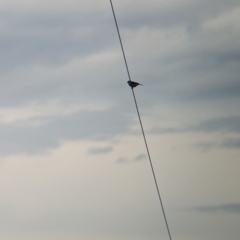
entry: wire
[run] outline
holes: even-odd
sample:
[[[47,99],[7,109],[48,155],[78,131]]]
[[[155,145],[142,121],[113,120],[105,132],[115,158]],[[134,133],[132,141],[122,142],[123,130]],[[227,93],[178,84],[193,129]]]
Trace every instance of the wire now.
[[[169,237],[170,240],[172,240],[169,227],[166,216],[164,208],[161,197],[159,189],[156,178],[152,162],[150,155],[150,154],[146,139],[143,127],[140,115],[137,103],[133,88],[132,87],[132,92],[133,94],[136,107],[139,119],[139,120],[141,127],[142,132],[145,144],[148,155],[149,160],[150,164],[154,179],[158,195],[159,199],[163,214],[164,218],[168,233]]]
[[[172,240],[172,239],[168,223],[165,212],[159,189],[156,178],[152,162],[150,155],[149,149],[147,144],[147,140],[146,139],[145,134],[142,123],[141,118],[139,111],[137,102],[133,88],[134,87],[131,87],[137,112],[141,128],[145,144],[149,160],[153,176],[159,199],[163,214],[167,230],[168,234],[170,240]],[[118,25],[114,9],[112,2],[112,0],[110,0],[111,5],[114,18],[117,30],[120,43],[123,55],[124,60],[125,62],[126,68],[128,75],[130,82],[131,80],[130,74],[129,70],[125,54],[122,42]]]
[[[125,54],[121,38],[120,33],[118,26],[117,20],[115,14],[114,8],[111,0],[110,1],[111,5],[114,18],[116,26],[119,39],[122,51],[125,64],[129,79],[131,81],[130,73],[129,70],[127,62],[125,55]]]

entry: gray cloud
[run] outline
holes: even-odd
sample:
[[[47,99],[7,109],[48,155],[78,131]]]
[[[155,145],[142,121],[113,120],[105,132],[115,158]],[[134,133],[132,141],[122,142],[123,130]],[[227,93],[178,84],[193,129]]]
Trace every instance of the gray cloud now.
[[[202,122],[192,127],[187,128],[186,130],[190,130],[207,132],[218,131],[224,131],[236,133],[240,133],[240,116],[229,116],[231,117],[217,118],[205,121]]]
[[[102,154],[109,153],[113,151],[113,148],[111,146],[107,146],[107,147],[90,148],[88,152],[90,154]]]
[[[203,152],[208,151],[213,148],[218,147],[219,147],[217,143],[211,142],[201,142],[197,144],[196,143],[196,147],[200,148]]]
[[[121,157],[117,159],[116,162],[120,164],[127,163],[131,162],[130,161],[129,159],[124,157]]]
[[[201,100],[205,101],[217,99],[224,99],[239,98],[240,94],[240,85],[239,81],[238,76],[232,76],[232,81],[221,83],[220,80],[218,84],[215,82],[201,86],[198,86],[194,88],[190,91],[189,92],[185,92],[182,94],[182,98],[188,100],[197,100],[195,101]],[[237,70],[235,74],[238,74]],[[239,57],[238,62],[240,61]],[[224,60],[228,61],[227,59]]]
[[[139,154],[138,156],[136,156],[134,160],[137,161],[141,161],[146,159],[147,157],[148,156],[144,153]]]
[[[226,204],[215,206],[202,206],[194,208],[193,209],[193,210],[201,212],[210,213],[224,212],[229,213],[240,213],[240,204],[238,203],[232,203],[234,204],[228,203],[230,204]]]
[[[9,14],[3,14],[2,19],[5,23],[1,30],[1,36],[0,45],[2,48],[0,59],[1,66],[0,71],[2,74],[12,70],[18,66],[23,66],[35,64],[52,65],[58,65],[66,62],[73,58],[90,54],[100,50],[110,44],[110,41],[112,34],[108,31],[109,25],[102,8],[98,13],[94,12],[83,13],[68,14],[64,12],[60,14],[54,13],[47,15],[43,13],[33,14],[26,13],[22,15],[7,13]]]
[[[154,134],[167,134],[172,133],[181,132],[184,130],[180,128],[172,128],[174,127],[168,128],[163,128],[155,127],[149,131],[149,133]]]
[[[144,160],[148,157],[147,156],[145,153],[142,153],[138,155],[134,158],[121,157],[116,160],[117,163],[122,164],[128,163],[132,163]]]
[[[103,154],[111,151],[111,141],[124,134],[132,134],[131,128],[136,122],[136,114],[131,92],[126,83],[128,79],[123,61],[109,2],[95,1],[29,1],[8,1],[4,0],[0,7],[0,85],[0,106],[1,110],[34,104],[44,106],[55,100],[66,109],[73,104],[78,105],[101,103],[109,103],[113,108],[101,111],[80,111],[71,115],[38,117],[9,124],[0,123],[0,155],[25,153],[30,154],[42,153],[66,141],[77,140],[111,140],[108,148],[89,148],[89,154]],[[114,1],[117,16],[132,79],[143,83],[144,87],[135,89],[141,113],[152,122],[158,121],[156,112],[163,106],[166,110],[171,105],[175,115],[182,114],[181,108],[188,109],[193,116],[200,106],[209,105],[225,111],[221,103],[234,112],[234,106],[239,106],[240,94],[239,85],[240,65],[239,18],[229,11],[240,6],[238,0],[155,1]],[[115,167],[116,171],[105,183],[110,183],[109,188],[101,181],[104,171],[110,173],[109,169],[100,169],[93,180],[86,174],[77,182],[78,173],[62,170],[55,176],[52,171],[45,173],[49,166],[49,161],[43,161],[46,168],[42,169],[45,177],[33,174],[30,168],[18,171],[17,164],[26,166],[14,158],[9,161],[11,172],[2,178],[2,187],[7,189],[2,199],[10,204],[17,199],[15,208],[6,204],[0,205],[0,218],[2,229],[12,233],[17,229],[23,239],[46,239],[47,234],[38,237],[40,233],[51,233],[55,231],[61,234],[47,238],[54,239],[61,238],[72,239],[71,234],[77,231],[84,231],[94,235],[87,239],[159,239],[166,231],[164,222],[159,224],[159,212],[152,201],[151,194],[144,194],[149,200],[138,196],[143,192],[136,188],[126,190],[124,186],[132,179],[128,176],[122,181],[121,167]],[[178,216],[170,211],[170,218],[177,234],[183,232],[179,239],[237,239],[239,230],[234,224],[235,218],[227,226],[231,228],[231,236],[221,225],[217,229],[218,217],[212,224],[212,232],[208,231],[210,220],[191,218],[180,221]],[[151,132],[156,134],[193,132],[210,133],[218,132],[240,134],[240,116],[232,116],[224,111],[230,117],[213,119],[213,112],[202,112],[203,116],[210,120],[166,128],[156,128]],[[193,209],[192,216],[197,216],[196,212],[220,212],[239,213],[239,204],[226,204],[206,207],[201,206]],[[218,143],[202,143],[202,147],[239,147],[239,139],[221,138]],[[115,156],[117,163],[136,163],[147,156],[140,152],[138,156],[132,158]],[[193,175],[186,174],[184,178],[175,176],[185,182]],[[49,188],[49,180],[43,183],[49,173],[53,188]],[[198,185],[199,176],[195,174],[192,183]],[[190,222],[194,223],[190,231],[184,231]],[[16,238],[8,236],[1,239],[21,239],[18,233]],[[175,203],[171,201],[167,201],[169,210]],[[234,200],[236,196],[234,190],[229,197]],[[216,178],[221,181],[221,177],[216,170]],[[85,239],[80,233],[76,239]],[[176,204],[186,203],[184,198]],[[191,156],[193,148],[190,152],[181,149]],[[60,178],[65,184],[57,184]],[[176,122],[173,116],[169,123]],[[142,201],[133,201],[134,196]],[[27,191],[28,182],[32,188]],[[73,186],[72,194],[67,194]],[[200,194],[207,192],[200,189]],[[36,197],[38,190],[41,197]],[[55,206],[60,201],[63,205]],[[39,171],[38,165],[33,166]],[[27,205],[28,200],[33,204]],[[65,171],[70,174],[64,176]],[[61,192],[55,195],[56,190]],[[111,179],[119,181],[115,183]]]
[[[118,18],[119,18],[120,26],[124,26],[126,28],[133,28],[140,27],[143,25],[148,25],[152,27],[158,27],[167,28],[172,27],[178,25],[182,25],[187,26],[188,32],[195,32],[200,29],[201,24],[207,20],[217,16],[220,13],[224,11],[228,11],[239,5],[238,1],[234,0],[227,2],[222,0],[219,4],[219,1],[211,1],[211,2],[204,0],[205,1],[183,2],[175,2],[174,4],[170,4],[155,2],[155,4],[146,6],[143,0],[139,2],[137,7],[132,2],[125,8],[120,11],[116,10]],[[132,9],[133,9],[138,14],[133,14]],[[130,4],[134,5],[131,7],[129,6]]]
[[[236,149],[240,148],[240,139],[238,138],[227,138],[220,141],[220,143],[218,142],[201,142],[197,144],[196,145],[196,146],[204,151],[208,151],[213,148],[223,148]]]
[[[220,118],[216,118],[204,121],[194,125],[176,127],[175,129],[174,127],[168,128],[160,128],[156,127],[149,131],[150,134],[164,134],[192,132],[203,132],[207,133],[218,132],[222,132],[227,134],[229,133],[240,134],[240,116],[235,115],[237,116],[232,116]],[[240,148],[240,139],[237,137],[234,138],[226,136],[220,139],[220,141],[205,141],[195,144],[196,147],[199,148],[204,151],[208,151],[213,148]]]
[[[47,14],[40,12],[36,14],[27,13],[22,15],[10,13],[2,16],[5,23],[1,32],[0,44],[2,51],[0,58],[0,73],[1,77],[0,102],[1,106],[26,104],[33,101],[47,101],[56,98],[66,102],[92,101],[92,99],[109,101],[116,91],[123,93],[124,89],[118,86],[124,85],[127,79],[122,58],[113,66],[108,64],[101,66],[102,71],[90,63],[88,66],[93,74],[72,73],[55,75],[41,71],[33,75],[29,72],[22,76],[12,76],[15,69],[23,67],[39,66],[45,66],[51,69],[57,66],[61,67],[75,58],[83,58],[95,53],[115,50],[121,55],[110,7],[101,7],[99,11],[94,10],[84,14],[84,6],[72,12],[66,11]],[[124,11],[117,10],[120,24],[124,27],[130,27],[133,34],[138,34],[139,28],[146,27],[150,34],[154,25],[159,32],[159,25],[169,28],[174,32],[175,26],[180,24],[183,29],[195,29],[190,25],[199,25],[198,30],[200,35],[184,30],[186,41],[179,43],[180,52],[174,49],[163,54],[159,51],[158,58],[150,57],[153,50],[149,51],[148,63],[142,58],[130,59],[131,68],[136,77],[148,82],[143,87],[151,86],[151,94],[146,101],[143,101],[143,107],[149,107],[150,100],[155,104],[168,100],[175,101],[184,100],[202,100],[207,98],[222,98],[239,95],[239,85],[238,80],[239,68],[233,68],[239,61],[239,44],[232,45],[232,34],[226,34],[224,29],[218,33],[222,36],[230,36],[224,41],[216,44],[218,48],[213,48],[211,44],[217,38],[214,32],[206,34],[201,27],[206,21],[234,8],[239,3],[233,0],[226,3],[200,1],[163,6],[153,1],[147,9],[145,4],[142,0],[133,15],[131,8],[123,5]],[[137,53],[139,48],[135,51],[130,45],[128,48],[128,40],[123,29],[123,38],[126,36],[126,50],[129,56],[133,56]],[[208,75],[215,72],[219,73],[208,81],[199,81]],[[220,77],[224,75],[224,84],[220,84]],[[80,65],[79,67],[84,73],[86,66]],[[113,98],[120,103],[121,97]],[[199,82],[201,82],[200,86],[191,86]],[[151,41],[147,36],[142,40]],[[156,46],[154,51],[158,51],[159,45]],[[159,65],[164,66],[159,71]],[[228,64],[228,69],[222,67]],[[171,50],[171,45],[166,48]]]
[[[227,117],[217,118],[206,120],[194,125],[166,128],[160,128],[156,127],[151,130],[150,129],[150,133],[155,134],[166,134],[170,133],[195,132],[216,132],[220,131],[232,133],[240,133],[240,116],[236,115],[237,116],[231,116]],[[227,145],[227,142],[233,141],[237,142],[239,140],[226,140],[225,145]]]
[[[207,1],[181,2],[173,4],[156,3],[147,7],[142,1],[133,10],[138,14],[132,14],[132,8],[129,7],[123,11],[119,11],[119,21],[120,27],[137,31],[136,29],[149,28],[155,33],[157,38],[157,31],[163,31],[167,28],[173,30],[169,34],[180,39],[183,35],[186,38],[184,42],[177,42],[179,48],[175,49],[175,44],[163,46],[172,48],[172,51],[159,52],[158,56],[150,65],[155,67],[161,65],[161,70],[156,74],[155,82],[161,82],[161,87],[167,87],[168,95],[185,100],[193,99],[204,100],[206,93],[210,92],[209,88],[216,92],[215,97],[220,98],[226,97],[224,95],[220,95],[221,91],[225,91],[223,86],[220,90],[219,85],[222,81],[230,85],[239,85],[239,44],[233,29],[235,27],[228,23],[232,28],[227,30],[219,22],[220,29],[209,29],[205,27],[206,22],[222,17],[234,10],[240,4],[235,0],[228,2],[221,1],[221,5],[216,1],[211,2]],[[148,68],[148,72],[152,72],[150,79],[148,74],[146,78],[150,80],[155,77],[153,73],[157,68],[150,68],[145,61]],[[153,40],[153,49],[149,49],[156,52],[159,45],[155,45]],[[164,35],[158,41],[162,41],[166,39]],[[228,89],[229,93],[235,89]],[[209,98],[214,96],[208,93]],[[144,78],[141,71],[140,77]],[[145,32],[151,34],[151,30]],[[194,94],[198,91],[198,97]],[[228,30],[228,36],[225,35]],[[176,32],[176,36],[172,33]],[[127,50],[131,51],[131,47]],[[202,89],[202,93],[198,90]],[[194,88],[198,85],[198,88]]]
[[[227,139],[225,140],[221,143],[221,147],[230,148],[240,148],[240,139]]]
[[[0,154],[33,153],[38,153],[58,146],[61,142],[70,140],[87,139],[89,140],[94,139],[96,140],[111,139],[118,135],[124,134],[129,131],[130,122],[133,122],[133,120],[121,113],[117,108],[101,111],[84,111],[61,117],[48,117],[37,119],[38,120],[44,120],[44,124],[40,125],[31,125],[31,121],[22,121],[11,124],[5,124],[0,126]],[[106,151],[111,149],[105,149]]]

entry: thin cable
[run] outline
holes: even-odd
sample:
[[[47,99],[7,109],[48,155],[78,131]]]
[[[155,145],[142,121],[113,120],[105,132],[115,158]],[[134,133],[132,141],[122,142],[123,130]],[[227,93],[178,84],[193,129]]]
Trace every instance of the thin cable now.
[[[127,61],[126,59],[124,50],[121,38],[120,33],[118,26],[117,20],[115,14],[114,8],[111,0],[110,1],[111,5],[114,18],[116,27],[117,29],[117,31],[120,43],[122,51],[125,64],[129,79],[130,80],[131,80],[130,73],[128,67]]]
[[[172,240],[169,227],[168,224],[165,212],[161,197],[159,189],[156,178],[152,162],[146,139],[143,127],[140,115],[137,103],[133,88],[132,89],[133,96],[134,98],[135,104],[137,111],[142,132],[146,148],[148,155],[149,160],[153,175],[157,191],[158,195],[162,210],[164,218],[168,233],[169,237],[170,240]]]
[[[136,108],[138,115],[139,120],[143,136],[147,152],[151,168],[154,179],[155,184],[157,191],[159,199],[163,214],[169,237],[170,240],[172,240],[169,227],[166,216],[160,193],[156,178],[150,154],[146,139],[142,123],[138,107],[136,99],[133,88],[132,86],[132,91]],[[112,0],[110,0],[111,5],[114,18],[117,30],[120,43],[124,59],[130,82],[131,80],[130,75],[124,50],[121,38],[120,33],[118,26],[117,21],[115,14],[114,8],[113,7]]]

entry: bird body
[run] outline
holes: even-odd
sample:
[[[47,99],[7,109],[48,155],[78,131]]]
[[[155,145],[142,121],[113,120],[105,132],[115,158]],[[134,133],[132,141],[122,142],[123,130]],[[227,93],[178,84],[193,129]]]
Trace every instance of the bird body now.
[[[133,88],[139,85],[143,85],[141,84],[140,83],[129,80],[127,83],[128,83],[131,88]]]

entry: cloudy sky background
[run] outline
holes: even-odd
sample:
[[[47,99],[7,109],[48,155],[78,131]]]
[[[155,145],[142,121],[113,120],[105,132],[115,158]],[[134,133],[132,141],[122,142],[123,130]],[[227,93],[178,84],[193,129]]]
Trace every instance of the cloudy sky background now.
[[[105,240],[155,240],[168,238],[144,145],[130,88],[126,83],[128,79],[109,1],[91,0],[87,1],[63,0],[57,1],[35,0],[12,1],[2,0],[0,4],[0,85],[0,238],[7,240],[41,240],[45,239],[62,240],[72,239]],[[240,116],[239,112],[240,96],[240,4],[238,0],[191,0],[148,0],[113,0],[132,79],[144,85],[135,90],[159,186],[173,240],[238,240],[240,233],[240,195],[239,191],[240,145]]]

